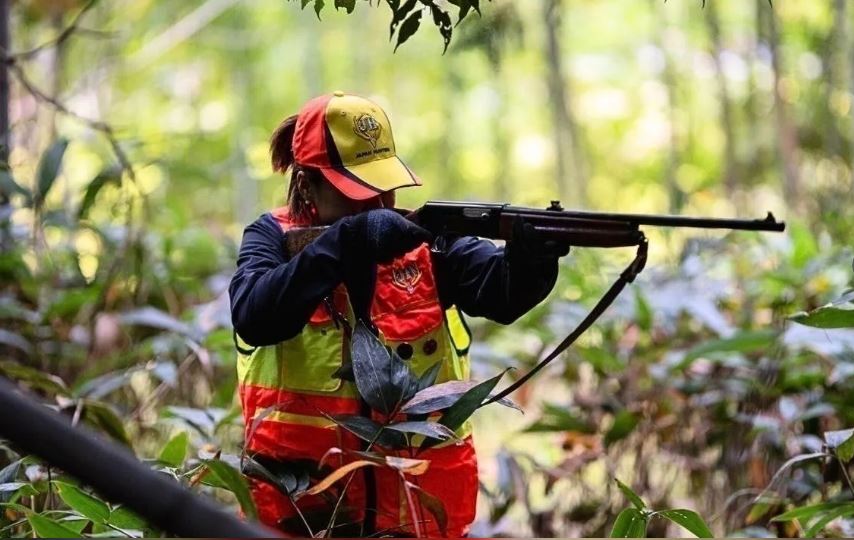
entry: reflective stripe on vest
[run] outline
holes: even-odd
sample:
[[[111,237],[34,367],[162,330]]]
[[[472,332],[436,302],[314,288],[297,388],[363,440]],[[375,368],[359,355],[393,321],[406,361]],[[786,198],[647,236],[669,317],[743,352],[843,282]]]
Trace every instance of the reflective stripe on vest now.
[[[284,458],[319,458],[332,446],[356,447],[355,441],[349,433],[342,433],[326,415],[343,414],[359,414],[360,407],[355,384],[332,376],[349,354],[349,348],[343,332],[322,303],[314,312],[300,335],[275,345],[252,349],[237,336],[238,354],[237,368],[240,398],[245,422],[245,444],[248,450]],[[468,380],[470,371],[467,353],[471,338],[460,312],[454,306],[443,312],[438,296],[429,249],[424,244],[389,263],[378,266],[376,286],[371,308],[372,320],[387,345],[411,357],[406,360],[417,377],[438,362],[443,362],[436,381]],[[339,285],[332,295],[332,306],[343,315],[350,312],[345,289]],[[271,213],[285,231],[297,224],[290,220],[286,209],[278,209]],[[472,431],[467,421],[456,433],[462,439]]]

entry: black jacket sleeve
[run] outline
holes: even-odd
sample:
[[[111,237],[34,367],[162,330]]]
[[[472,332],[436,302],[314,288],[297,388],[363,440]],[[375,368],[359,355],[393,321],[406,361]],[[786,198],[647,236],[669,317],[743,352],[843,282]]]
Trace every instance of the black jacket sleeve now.
[[[539,303],[548,295],[556,282],[558,271],[558,258],[540,258],[528,261],[513,257],[502,248],[489,241],[470,237],[460,237],[453,239],[446,239],[438,252],[433,255],[441,301],[445,307],[455,304],[465,313],[472,316],[482,316],[503,324],[510,324]]]
[[[230,282],[229,290],[233,325],[238,335],[248,344],[254,346],[272,345],[295,336],[302,330],[316,307],[342,281],[340,252],[342,228],[336,223],[292,259],[288,259],[284,245],[285,234],[270,214],[265,214],[245,229],[237,263],[237,269]]]

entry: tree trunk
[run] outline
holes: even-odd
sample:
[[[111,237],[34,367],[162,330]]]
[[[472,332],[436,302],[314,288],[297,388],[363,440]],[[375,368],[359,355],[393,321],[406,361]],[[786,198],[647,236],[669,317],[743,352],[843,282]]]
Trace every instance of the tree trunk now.
[[[664,60],[662,75],[662,81],[667,90],[668,106],[667,112],[669,128],[668,153],[664,176],[664,184],[668,193],[668,210],[672,213],[679,213],[684,203],[684,194],[676,181],[676,171],[678,166],[681,146],[681,142],[677,134],[677,90],[678,78],[667,45],[663,43],[661,38],[662,30],[668,26],[666,15],[660,3],[655,0],[650,0],[650,8],[657,13],[657,24],[653,31],[653,38],[655,45],[662,53]]]
[[[7,66],[5,62],[0,62],[0,162],[6,163],[8,161],[10,140],[9,109],[10,98],[9,79],[9,74]],[[10,0],[0,0],[0,51],[5,58],[10,49],[9,26],[9,7]],[[0,205],[4,205],[8,203],[8,195],[0,189]]]
[[[506,127],[507,119],[507,95],[506,86],[503,76],[503,57],[499,50],[497,48],[488,52],[493,78],[493,85],[497,98],[497,105],[492,118],[492,127],[494,147],[497,157],[497,168],[495,180],[495,194],[498,200],[503,201],[508,200],[511,195],[510,177],[509,173],[510,167],[510,150]]]
[[[789,208],[798,211],[803,208],[802,189],[800,182],[798,167],[798,138],[796,129],[788,115],[788,110],[782,87],[782,63],[779,45],[779,37],[777,17],[776,12],[760,2],[758,6],[760,13],[764,14],[767,26],[768,40],[774,77],[774,91],[773,89],[778,152],[783,171],[784,183],[783,187],[785,200]]]
[[[0,61],[0,165],[8,166],[11,142],[9,112],[10,98],[9,73],[6,61]],[[9,211],[10,195],[4,189],[0,187],[0,252],[5,253],[11,245],[9,219],[5,217]],[[9,25],[9,14],[10,0],[0,0],[0,60],[8,54],[10,50]]]
[[[548,86],[550,107],[556,154],[556,182],[561,199],[570,205],[584,206],[586,197],[586,175],[580,133],[569,101],[566,97],[567,93],[571,94],[569,82],[563,71],[560,35],[562,0],[545,0],[542,14],[546,31],[546,58],[548,69]]]
[[[712,1],[705,6],[705,19],[711,42],[712,49],[711,53],[714,61],[720,104],[721,122],[725,137],[723,177],[726,194],[730,202],[735,200],[735,192],[739,183],[739,166],[737,160],[733,112],[726,77],[721,58],[723,48],[720,29],[720,25],[716,2]]]

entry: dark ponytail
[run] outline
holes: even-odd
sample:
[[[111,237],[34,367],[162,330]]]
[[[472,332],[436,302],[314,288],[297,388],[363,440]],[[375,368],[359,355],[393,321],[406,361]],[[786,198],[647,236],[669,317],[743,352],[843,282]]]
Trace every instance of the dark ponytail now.
[[[273,133],[270,143],[271,161],[273,171],[285,174],[289,168],[292,168],[291,179],[288,190],[287,200],[290,212],[295,218],[311,221],[314,217],[310,210],[312,204],[302,196],[297,188],[297,173],[301,170],[311,185],[315,185],[323,179],[320,172],[313,168],[300,166],[294,162],[293,141],[298,115],[293,115],[282,121]]]

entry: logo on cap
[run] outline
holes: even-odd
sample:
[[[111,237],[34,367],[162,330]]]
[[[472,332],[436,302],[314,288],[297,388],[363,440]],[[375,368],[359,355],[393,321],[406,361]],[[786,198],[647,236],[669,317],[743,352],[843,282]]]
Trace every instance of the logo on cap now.
[[[382,128],[375,118],[369,114],[366,113],[354,118],[354,132],[360,137],[366,140],[370,143],[372,148],[376,149],[377,142],[381,134]]]

